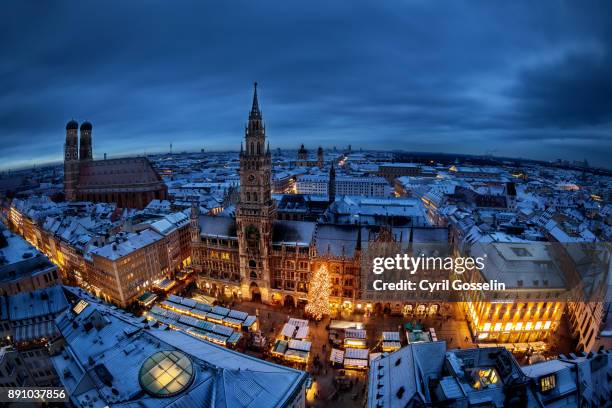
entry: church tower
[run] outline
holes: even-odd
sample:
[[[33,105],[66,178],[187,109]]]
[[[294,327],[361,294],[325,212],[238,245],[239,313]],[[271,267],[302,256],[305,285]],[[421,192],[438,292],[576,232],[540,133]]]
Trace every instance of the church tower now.
[[[86,121],[81,124],[80,129],[80,146],[79,159],[82,161],[93,160],[92,149],[92,124]]]
[[[72,201],[76,199],[76,190],[79,176],[78,135],[78,123],[72,119],[66,126],[66,137],[64,149],[64,187],[65,199],[68,201]]]
[[[245,133],[245,140],[240,152],[240,196],[236,214],[237,232],[239,243],[240,270],[242,285],[242,293],[245,298],[260,299],[264,302],[268,301],[270,282],[270,263],[272,239],[272,227],[277,212],[271,194],[271,155],[269,149],[266,145],[265,128],[259,108],[257,90],[257,83],[255,83],[252,106]]]

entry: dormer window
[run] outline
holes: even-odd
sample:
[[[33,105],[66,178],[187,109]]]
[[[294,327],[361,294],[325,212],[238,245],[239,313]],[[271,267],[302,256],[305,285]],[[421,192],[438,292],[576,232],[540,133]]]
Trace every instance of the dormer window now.
[[[540,385],[540,388],[541,392],[548,392],[553,390],[556,386],[556,374],[552,374],[544,377],[541,377],[539,381]]]

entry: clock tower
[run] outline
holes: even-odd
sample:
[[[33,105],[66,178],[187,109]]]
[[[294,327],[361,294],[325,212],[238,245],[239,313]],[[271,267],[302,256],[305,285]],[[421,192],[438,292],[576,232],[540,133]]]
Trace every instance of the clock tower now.
[[[236,214],[237,232],[239,243],[239,249],[240,269],[243,297],[268,302],[270,282],[270,266],[272,239],[272,228],[276,213],[275,205],[271,195],[271,156],[268,144],[266,147],[265,127],[259,108],[257,90],[257,83],[255,83],[252,106],[245,132],[245,139],[240,152],[240,196]]]

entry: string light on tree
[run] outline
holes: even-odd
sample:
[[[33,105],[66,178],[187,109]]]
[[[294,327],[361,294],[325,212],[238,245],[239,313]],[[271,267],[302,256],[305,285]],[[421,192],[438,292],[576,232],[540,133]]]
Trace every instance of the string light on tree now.
[[[314,272],[310,287],[308,297],[308,303],[305,309],[306,313],[311,317],[316,320],[322,319],[323,315],[330,315],[329,297],[331,288],[329,280],[329,273],[326,266],[324,264]]]

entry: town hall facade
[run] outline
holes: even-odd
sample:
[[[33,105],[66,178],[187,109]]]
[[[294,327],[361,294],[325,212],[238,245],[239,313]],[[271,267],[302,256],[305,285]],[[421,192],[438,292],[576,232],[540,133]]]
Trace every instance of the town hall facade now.
[[[240,153],[240,198],[235,210],[235,217],[207,215],[200,214],[198,205],[192,205],[191,216],[192,260],[194,269],[198,275],[198,286],[210,295],[256,300],[269,304],[282,304],[288,306],[298,306],[307,303],[309,284],[313,272],[324,266],[328,270],[331,287],[330,303],[334,306],[344,308],[360,308],[373,307],[374,300],[360,290],[360,277],[362,250],[371,242],[381,239],[404,241],[402,245],[408,245],[408,237],[413,234],[398,228],[375,225],[342,224],[320,221],[302,221],[279,219],[271,192],[272,160],[255,84],[253,100]],[[329,191],[329,204],[333,205],[335,195],[333,187]],[[402,308],[398,298],[397,308]],[[334,172],[332,164],[330,173]]]

